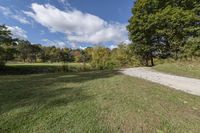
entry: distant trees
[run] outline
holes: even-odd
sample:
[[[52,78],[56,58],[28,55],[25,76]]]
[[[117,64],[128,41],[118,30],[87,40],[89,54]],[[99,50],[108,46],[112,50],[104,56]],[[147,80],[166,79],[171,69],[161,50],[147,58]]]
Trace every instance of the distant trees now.
[[[29,47],[31,47],[31,43],[28,41],[23,40],[19,40],[18,43],[18,45],[16,49],[17,49],[18,53],[18,55],[19,59],[23,61],[23,62],[27,62],[26,61],[28,58],[29,53],[31,52],[31,48]]]
[[[72,62],[91,63],[92,66],[96,69],[104,69],[118,67],[128,65],[130,65],[132,55],[129,48],[129,45],[123,44],[119,46],[119,47],[112,50],[108,48],[102,47],[89,47],[83,50],[83,49],[58,48],[54,46],[45,46],[38,44],[32,44],[27,40],[16,39],[12,39],[10,31],[8,31],[6,26],[1,26],[0,33],[1,33],[0,44],[0,60],[3,64],[8,61],[29,62],[27,63],[44,62]]]
[[[1,26],[0,32],[1,34],[0,42],[0,60],[3,64],[8,61],[29,62],[27,63],[46,62],[71,62],[86,63],[90,63],[94,69],[112,69],[118,67],[131,66],[136,65],[136,60],[132,47],[134,46],[125,44],[120,44],[118,48],[112,49],[107,48],[99,46],[97,47],[89,47],[85,49],[78,49],[62,48],[58,48],[54,46],[45,46],[38,44],[32,44],[27,40],[16,39],[12,39],[10,31],[8,31],[6,26]]]
[[[112,69],[118,67],[128,66],[131,65],[135,65],[135,56],[132,51],[131,47],[133,46],[125,44],[120,44],[118,48],[112,49],[107,48],[99,46],[97,47],[89,47],[85,49],[78,49],[62,48],[58,48],[54,46],[45,46],[38,44],[33,44],[27,40],[15,39],[14,40],[11,36],[11,32],[7,29],[7,27],[3,25],[1,26],[0,27],[0,60],[1,64],[3,64],[8,61],[29,62],[27,63],[44,62],[71,62],[90,63],[93,67],[95,69]]]
[[[132,10],[133,16],[130,18],[128,27],[127,28],[129,32],[129,38],[133,41],[134,45],[134,50],[136,54],[139,58],[143,64],[148,65],[150,59],[152,67],[154,65],[153,58],[156,57],[164,57],[162,58],[172,57],[178,59],[181,55],[183,47],[188,47],[185,46],[190,38],[195,38],[199,36],[200,26],[200,4],[199,0],[194,0],[190,1],[186,0],[179,1],[175,0],[137,0]],[[195,44],[198,45],[200,44]]]

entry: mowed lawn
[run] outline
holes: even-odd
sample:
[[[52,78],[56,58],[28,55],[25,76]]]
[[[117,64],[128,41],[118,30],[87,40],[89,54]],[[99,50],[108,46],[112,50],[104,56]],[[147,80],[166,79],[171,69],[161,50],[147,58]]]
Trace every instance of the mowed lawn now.
[[[20,133],[39,132],[43,133],[48,132],[56,133],[58,132],[62,133],[67,132],[82,133],[89,132],[94,133],[111,132],[115,133],[128,132],[142,132],[147,133],[151,132],[164,133],[170,132],[189,133],[196,133],[200,131],[200,97],[191,95],[139,79],[119,74],[117,71],[99,71],[95,72],[69,73],[40,74],[26,75],[15,75],[0,76],[0,133],[14,132],[13,133],[19,132]]]
[[[200,62],[198,61],[194,62],[183,62],[171,63],[167,63],[155,66],[154,69],[162,72],[173,74],[181,76],[191,77],[192,78],[196,78],[200,79]]]

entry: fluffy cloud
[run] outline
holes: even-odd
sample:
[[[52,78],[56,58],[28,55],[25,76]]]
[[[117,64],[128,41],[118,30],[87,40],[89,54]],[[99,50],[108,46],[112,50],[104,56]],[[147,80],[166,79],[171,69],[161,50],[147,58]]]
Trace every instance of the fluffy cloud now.
[[[16,20],[20,22],[21,23],[26,24],[30,24],[30,22],[24,17],[20,15],[12,15],[11,17]]]
[[[21,23],[26,24],[30,24],[30,23],[27,19],[26,17],[22,16],[22,13],[18,11],[13,12],[10,8],[6,7],[4,7],[0,5],[0,11],[4,16],[12,18],[20,22]]]
[[[118,47],[117,45],[110,45],[109,47],[110,49],[114,49]]]
[[[48,4],[44,5],[36,4],[38,3],[34,3],[31,5],[32,11],[24,11],[24,12],[27,16],[31,17],[37,22],[46,27],[52,32],[58,32],[65,33],[67,38],[70,42],[81,43],[89,43],[96,44],[94,43],[115,42],[119,42],[123,41],[127,39],[127,34],[126,29],[124,24],[114,23],[109,23],[105,21],[97,16],[90,14],[81,12],[81,11],[74,9],[66,9],[65,11],[61,11],[61,10],[53,6]]]
[[[26,31],[25,31],[21,28],[17,26],[7,26],[8,30],[10,30],[12,34],[13,39],[14,38],[18,38],[26,40],[28,38],[26,34]]]
[[[65,42],[56,40],[54,41],[52,41],[48,39],[43,39],[42,41],[46,43],[46,45],[50,46],[54,46],[58,48],[65,48],[67,44]]]

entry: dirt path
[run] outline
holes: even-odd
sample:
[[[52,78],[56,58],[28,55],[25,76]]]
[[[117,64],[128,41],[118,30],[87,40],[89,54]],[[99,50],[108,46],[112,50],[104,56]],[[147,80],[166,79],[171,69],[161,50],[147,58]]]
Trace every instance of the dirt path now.
[[[188,93],[200,96],[200,80],[198,79],[189,78],[178,76],[167,74],[155,71],[150,68],[141,67],[139,68],[132,68],[124,69],[123,68],[122,73],[127,75],[144,79],[157,83],[173,88],[179,90],[181,90]]]

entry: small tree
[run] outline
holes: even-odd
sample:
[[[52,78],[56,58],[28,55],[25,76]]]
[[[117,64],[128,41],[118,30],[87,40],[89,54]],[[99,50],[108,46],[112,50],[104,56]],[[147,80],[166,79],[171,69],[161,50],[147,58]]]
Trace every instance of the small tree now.
[[[106,48],[102,47],[95,47],[94,49],[93,47],[92,56],[92,63],[91,61],[92,66],[96,69],[98,69],[102,70],[107,68],[109,64],[108,64],[110,60],[110,50]]]
[[[19,54],[19,58],[24,62],[26,62],[26,61],[28,58],[31,52],[31,43],[28,41],[22,40],[18,40],[17,50]]]
[[[135,49],[132,46],[134,45],[129,45],[125,44],[121,43],[123,44],[118,45],[118,48],[113,49],[111,53],[111,60],[114,60],[115,63],[121,67],[130,66],[137,66],[138,64],[138,62],[133,51]]]

